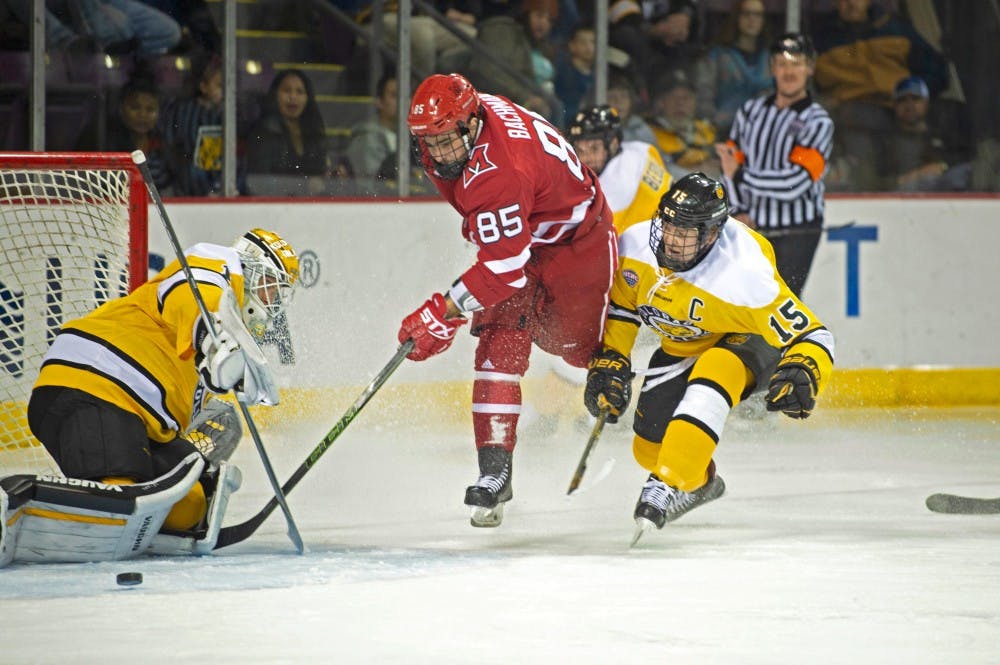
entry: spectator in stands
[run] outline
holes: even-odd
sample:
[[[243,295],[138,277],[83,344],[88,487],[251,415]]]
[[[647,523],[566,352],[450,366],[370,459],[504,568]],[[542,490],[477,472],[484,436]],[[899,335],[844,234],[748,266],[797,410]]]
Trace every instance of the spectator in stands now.
[[[163,115],[162,123],[164,142],[168,149],[170,167],[176,175],[175,192],[181,196],[221,195],[222,189],[222,171],[223,149],[222,124],[222,79],[221,60],[215,55],[202,53],[193,59],[191,70],[188,77],[184,96],[168,105]]]
[[[221,32],[205,0],[141,0],[146,4],[160,11],[174,19],[181,26],[182,32],[181,41],[177,48],[184,52],[194,49],[200,49],[214,53],[221,53]]]
[[[375,106],[375,115],[353,127],[349,144],[347,148],[346,156],[357,181],[358,189],[361,193],[373,193],[378,191],[377,183],[386,180],[388,175],[394,175],[394,170],[398,147],[398,84],[395,72],[390,72],[383,75],[377,83]]]
[[[162,12],[138,0],[46,0],[45,22],[46,46],[49,50],[66,50],[78,52],[102,52],[116,54],[133,52],[143,56],[165,53],[180,41],[181,29],[177,22]],[[4,0],[15,19],[24,25],[26,35],[32,20],[32,0]]]
[[[414,8],[410,24],[411,54],[413,67],[423,75],[455,69],[460,63],[456,60],[469,51],[466,44],[431,17]],[[434,0],[429,3],[456,28],[471,39],[476,37],[481,4],[475,0]],[[392,0],[388,0],[383,11],[383,29],[386,42],[397,48],[397,3]],[[359,15],[359,20],[364,21],[370,17],[371,2]]]
[[[552,39],[552,31],[559,14],[560,3],[556,0],[524,0],[524,11],[523,18],[531,47],[530,52],[535,81],[542,89],[550,94],[555,95],[554,79],[555,75],[554,63],[557,51],[555,43]]]
[[[621,121],[622,141],[639,141],[653,145],[658,143],[651,127],[635,109],[638,102],[638,92],[633,78],[626,71],[610,68],[606,94],[608,104],[616,110]]]
[[[556,12],[555,0],[492,0],[485,3],[478,26],[477,42],[486,52],[472,51],[468,64],[458,68],[476,87],[488,89],[548,118],[553,112],[553,105],[545,99],[545,90],[540,86],[534,85],[536,78],[534,47],[525,18],[527,10],[539,8],[547,14]],[[508,68],[512,69],[517,75],[510,74]]]
[[[719,171],[719,164],[714,147],[717,131],[710,121],[696,116],[696,93],[693,83],[684,70],[670,72],[653,86],[651,127],[656,138],[655,144],[663,155],[666,166],[675,180],[691,172],[701,172],[716,178]]]
[[[160,97],[156,82],[150,77],[141,72],[126,83],[120,90],[116,113],[108,119],[105,137],[101,141],[94,131],[85,132],[84,139],[75,148],[86,151],[97,150],[120,152],[131,152],[137,149],[144,151],[149,168],[159,192],[164,196],[172,194],[173,176],[167,162],[161,131],[158,126],[160,111]]]
[[[280,180],[293,189],[287,191],[302,194],[317,194],[325,190],[323,178],[331,172],[324,123],[310,79],[299,69],[287,69],[278,73],[273,80],[263,102],[260,116],[250,129],[246,141],[246,158],[248,179],[257,174],[283,176]]]
[[[837,151],[847,155],[866,173],[859,173],[857,179],[865,188],[878,181],[879,174],[869,171],[877,162],[878,138],[892,130],[893,88],[899,80],[912,75],[921,77],[926,83],[932,97],[941,92],[948,83],[947,61],[910,24],[871,0],[834,0],[836,13],[815,22],[814,40],[817,56],[814,79],[824,106],[829,109],[837,130]]]
[[[555,90],[558,97],[564,106],[562,117],[552,119],[554,123],[563,126],[576,115],[585,96],[592,86],[594,78],[594,65],[596,54],[595,30],[590,24],[579,24],[574,29],[568,42],[566,51],[562,52],[556,63]]]
[[[727,132],[738,109],[746,100],[769,91],[772,87],[768,48],[772,40],[766,22],[765,6],[763,0],[736,0],[720,30],[714,45],[696,65],[695,76],[697,95],[697,115],[709,118],[723,135]]]
[[[651,85],[662,76],[662,72],[683,70],[690,76],[701,51],[696,6],[693,0],[655,0],[651,5],[642,57],[637,59],[633,53],[633,59],[640,66],[643,77],[647,84]]]
[[[956,144],[943,128],[933,126],[929,115],[930,93],[927,85],[920,77],[907,77],[896,85],[894,95],[894,128],[887,136],[885,150],[878,151],[884,161],[880,169],[885,189],[912,191],[960,191],[970,186],[971,167],[969,150]]]

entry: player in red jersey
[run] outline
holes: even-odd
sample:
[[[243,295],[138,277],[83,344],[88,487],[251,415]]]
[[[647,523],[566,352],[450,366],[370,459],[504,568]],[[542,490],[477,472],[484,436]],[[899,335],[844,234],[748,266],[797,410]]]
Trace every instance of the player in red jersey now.
[[[478,338],[473,389],[473,421],[480,474],[478,481],[467,489],[464,502],[471,507],[473,526],[497,526],[502,519],[503,504],[511,498],[511,461],[521,403],[520,379],[527,369],[532,343],[577,367],[583,367],[599,349],[610,284],[618,258],[612,214],[594,173],[580,162],[569,142],[550,123],[503,97],[478,93],[464,76],[452,74],[428,76],[415,91],[408,117],[409,128],[419,146],[423,167],[443,197],[463,216],[462,235],[478,247],[477,260],[443,293],[437,293],[402,322],[398,340],[414,339],[415,346],[408,358],[420,361],[448,349],[459,327],[472,318],[471,333]]]

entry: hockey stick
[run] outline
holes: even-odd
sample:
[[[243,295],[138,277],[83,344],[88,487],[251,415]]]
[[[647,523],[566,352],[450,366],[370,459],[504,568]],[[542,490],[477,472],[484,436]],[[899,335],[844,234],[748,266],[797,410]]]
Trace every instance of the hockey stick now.
[[[136,150],[131,155],[133,161],[139,169],[146,183],[147,189],[157,209],[165,230],[207,327],[213,338],[217,340],[218,332],[215,328],[214,321],[207,308],[179,242],[152,176],[144,153],[140,150]],[[275,495],[275,500],[280,504],[285,516],[288,528],[288,535],[300,555],[306,550],[303,541],[276,477],[273,467],[265,450],[259,433],[246,405],[238,399],[237,400],[244,420],[251,435],[258,453]]]
[[[310,453],[305,460],[280,489],[287,494],[291,491],[347,427],[371,398],[381,387],[402,362],[412,349],[414,344],[412,340],[407,340],[398,349],[390,361],[369,384],[358,398],[347,410],[341,418]],[[270,499],[263,509],[247,521],[221,529],[213,550],[243,541],[252,535],[273,511],[277,504],[276,497]]]
[[[600,411],[584,450],[570,483],[567,491],[567,495],[571,494],[578,489],[582,480],[587,467],[587,461],[600,436],[610,411],[610,406],[605,406]]]
[[[933,512],[951,514],[981,515],[988,514],[1000,514],[1000,497],[994,498],[982,498],[968,497],[945,493],[936,493],[927,497],[925,501],[927,508]]]

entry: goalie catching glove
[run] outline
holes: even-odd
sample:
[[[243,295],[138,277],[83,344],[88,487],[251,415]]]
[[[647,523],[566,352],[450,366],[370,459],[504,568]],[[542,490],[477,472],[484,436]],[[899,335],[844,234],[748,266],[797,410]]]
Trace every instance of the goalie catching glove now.
[[[613,349],[605,349],[591,360],[588,366],[587,381],[584,396],[584,403],[591,415],[598,417],[602,408],[606,407],[610,409],[606,422],[615,423],[627,407],[631,396],[631,382],[633,375],[628,358]]]
[[[447,318],[447,302],[442,294],[436,293],[417,310],[403,320],[398,335],[399,342],[404,343],[409,339],[413,340],[414,348],[406,357],[411,360],[421,361],[444,351],[451,346],[458,329],[468,321],[463,317]]]
[[[802,354],[792,354],[781,359],[769,383],[769,388],[766,398],[766,408],[770,411],[780,411],[790,418],[808,418],[815,406],[819,380],[819,372],[816,362],[811,358]]]

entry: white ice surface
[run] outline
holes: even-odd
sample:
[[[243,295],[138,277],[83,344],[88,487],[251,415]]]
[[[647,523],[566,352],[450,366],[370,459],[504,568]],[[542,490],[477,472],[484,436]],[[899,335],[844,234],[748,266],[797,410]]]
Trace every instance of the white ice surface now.
[[[609,426],[594,452],[588,476],[596,476],[609,455],[618,460],[608,477],[569,498],[564,493],[587,436],[567,422],[549,439],[523,437],[515,456],[513,499],[500,529],[470,528],[462,492],[476,475],[471,433],[464,428],[411,432],[401,422],[375,427],[363,411],[288,498],[309,552],[295,555],[278,510],[252,539],[202,558],[149,558],[115,563],[16,565],[0,570],[0,663],[463,663],[569,663],[860,663],[947,664],[1000,663],[1000,516],[943,516],[925,510],[925,495],[943,490],[981,496],[1000,495],[1000,410],[820,412],[808,421],[731,421],[716,457],[728,494],[629,548],[632,509],[645,475],[630,458],[630,434],[625,426]],[[262,432],[280,478],[287,478],[339,417],[346,405],[331,407],[330,422]],[[252,443],[245,442],[234,457],[244,471],[244,488],[232,498],[228,525],[258,512],[270,494]],[[138,588],[117,587],[115,573],[140,570],[146,579]]]

